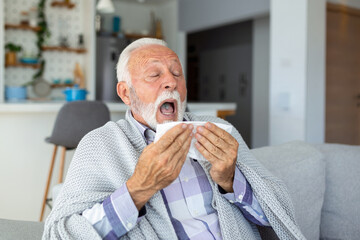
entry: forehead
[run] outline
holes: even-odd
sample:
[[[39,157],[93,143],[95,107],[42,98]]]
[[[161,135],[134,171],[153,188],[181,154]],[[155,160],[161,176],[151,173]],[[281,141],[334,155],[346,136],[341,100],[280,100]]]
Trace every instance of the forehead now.
[[[128,68],[134,68],[139,66],[143,66],[147,64],[169,61],[179,62],[177,55],[170,49],[164,46],[158,45],[149,45],[147,46],[141,47],[135,50],[131,53],[128,66],[130,67]]]

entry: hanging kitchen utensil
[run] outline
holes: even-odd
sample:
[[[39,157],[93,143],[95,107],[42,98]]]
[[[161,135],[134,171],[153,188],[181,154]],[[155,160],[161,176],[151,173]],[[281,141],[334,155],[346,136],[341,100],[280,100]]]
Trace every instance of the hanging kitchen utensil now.
[[[34,83],[33,86],[33,90],[35,94],[39,97],[46,97],[50,94],[51,90],[51,86],[47,81],[42,78],[38,78]]]

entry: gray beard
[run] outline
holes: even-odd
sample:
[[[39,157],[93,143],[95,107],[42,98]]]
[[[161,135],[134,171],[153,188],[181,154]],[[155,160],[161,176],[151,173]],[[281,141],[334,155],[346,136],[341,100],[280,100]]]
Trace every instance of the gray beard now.
[[[182,121],[185,112],[186,106],[186,99],[182,102],[181,102],[179,93],[176,91],[164,91],[161,95],[157,97],[156,101],[153,103],[145,103],[140,100],[134,88],[131,85],[130,90],[130,99],[131,103],[130,105],[131,111],[136,114],[141,116],[149,126],[151,128],[155,131],[158,124],[159,124],[156,119],[156,114],[158,109],[161,102],[167,99],[175,99],[177,103],[177,121]],[[171,122],[171,121],[166,121],[162,123]]]

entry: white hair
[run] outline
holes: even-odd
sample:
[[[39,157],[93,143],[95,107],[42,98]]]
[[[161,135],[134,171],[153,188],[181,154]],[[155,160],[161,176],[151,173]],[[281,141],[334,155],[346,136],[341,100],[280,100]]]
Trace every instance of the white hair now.
[[[128,85],[130,87],[132,86],[131,82],[131,78],[128,67],[128,63],[132,52],[138,48],[150,45],[159,45],[167,47],[167,43],[164,41],[159,39],[151,38],[142,38],[133,42],[126,47],[121,53],[116,67],[117,75],[118,82],[125,81]]]

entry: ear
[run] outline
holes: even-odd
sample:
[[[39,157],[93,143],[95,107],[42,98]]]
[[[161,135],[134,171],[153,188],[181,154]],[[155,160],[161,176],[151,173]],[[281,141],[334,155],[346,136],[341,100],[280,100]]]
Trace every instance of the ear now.
[[[124,81],[122,81],[117,83],[117,93],[118,95],[126,105],[130,106],[131,103],[129,95],[130,95],[130,90],[126,82]]]

